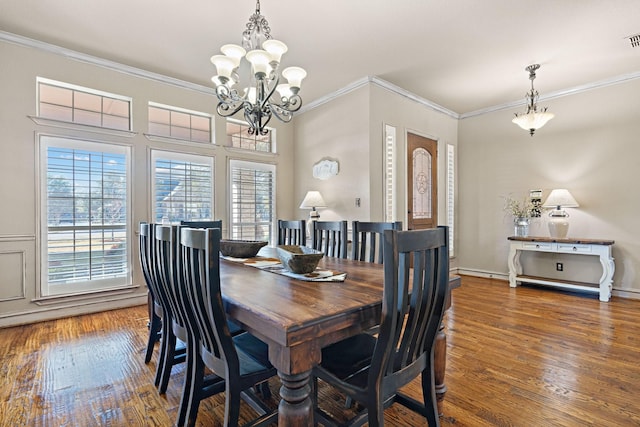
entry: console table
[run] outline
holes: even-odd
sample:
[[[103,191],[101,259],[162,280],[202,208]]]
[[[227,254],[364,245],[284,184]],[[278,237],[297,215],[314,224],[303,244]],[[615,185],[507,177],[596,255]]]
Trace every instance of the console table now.
[[[518,283],[522,282],[554,286],[564,288],[599,293],[600,301],[610,301],[612,284],[615,267],[612,251],[614,240],[603,240],[572,238],[560,239],[541,237],[524,237],[512,236],[507,238],[510,242],[510,248],[508,260],[510,287],[516,287]],[[523,251],[529,251],[598,256],[603,272],[599,282],[599,287],[595,287],[594,284],[589,283],[533,276],[523,274],[522,267],[520,263],[520,256]]]

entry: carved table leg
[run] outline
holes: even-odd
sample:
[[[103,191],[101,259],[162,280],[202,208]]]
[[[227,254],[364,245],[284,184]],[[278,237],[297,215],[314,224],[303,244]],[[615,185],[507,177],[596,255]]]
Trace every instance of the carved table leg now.
[[[289,427],[313,427],[313,408],[310,396],[311,389],[309,383],[311,371],[307,371],[299,374],[285,374],[279,371],[278,373],[282,384],[280,390],[281,399],[278,410],[278,425]]]
[[[444,325],[442,322],[436,338],[434,349],[434,374],[436,398],[437,402],[438,413],[441,417],[443,414],[443,402],[447,388],[444,381],[446,366],[446,336],[444,332]]]

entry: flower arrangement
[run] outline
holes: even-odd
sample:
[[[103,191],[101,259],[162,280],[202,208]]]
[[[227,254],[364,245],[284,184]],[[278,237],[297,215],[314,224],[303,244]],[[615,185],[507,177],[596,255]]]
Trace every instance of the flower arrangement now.
[[[528,198],[524,198],[521,202],[509,196],[505,198],[505,202],[504,211],[511,214],[515,218],[532,218],[532,213],[535,208],[534,203]]]

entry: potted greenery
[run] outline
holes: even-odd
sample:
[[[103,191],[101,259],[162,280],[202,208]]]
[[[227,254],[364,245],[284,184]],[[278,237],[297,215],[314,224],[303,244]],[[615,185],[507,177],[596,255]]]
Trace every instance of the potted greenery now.
[[[515,236],[522,237],[528,236],[529,230],[530,220],[532,216],[532,213],[535,207],[533,203],[530,199],[525,197],[523,200],[519,201],[510,196],[505,198],[505,203],[504,210],[513,216]]]

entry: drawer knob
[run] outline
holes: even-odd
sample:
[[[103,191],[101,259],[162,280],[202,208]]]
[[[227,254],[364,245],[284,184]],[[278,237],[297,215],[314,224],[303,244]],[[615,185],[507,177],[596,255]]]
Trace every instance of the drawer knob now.
[[[536,248],[540,248],[540,244],[539,246],[537,243]]]
[[[577,251],[577,247],[574,246],[573,249],[573,251]]]

